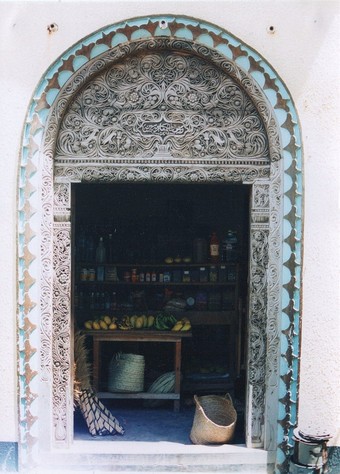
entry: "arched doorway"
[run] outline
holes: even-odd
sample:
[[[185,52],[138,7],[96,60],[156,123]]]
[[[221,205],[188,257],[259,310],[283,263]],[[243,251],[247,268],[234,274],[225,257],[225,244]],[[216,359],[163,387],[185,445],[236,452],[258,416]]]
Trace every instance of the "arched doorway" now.
[[[26,326],[22,339],[25,345],[24,383],[21,389],[33,394],[28,403],[35,405],[35,395],[47,401],[47,408],[38,418],[53,417],[48,440],[39,438],[40,449],[47,450],[59,445],[66,446],[72,441],[72,363],[70,287],[71,182],[107,182],[166,181],[175,183],[216,182],[248,184],[252,186],[250,241],[247,435],[247,445],[275,450],[278,431],[283,433],[279,449],[287,453],[292,409],[296,404],[292,389],[296,372],[297,325],[298,309],[292,305],[296,299],[298,262],[291,259],[296,249],[296,206],[299,175],[293,167],[298,157],[295,135],[298,131],[294,121],[295,113],[287,92],[273,71],[252,51],[209,25],[194,26],[191,20],[156,18],[134,26],[112,27],[67,54],[32,106],[29,120],[32,126],[25,132],[30,140],[28,153],[23,153],[22,169],[25,179],[20,184],[26,195],[19,204],[20,218],[24,224],[20,269],[23,285],[19,290],[19,316]],[[237,94],[236,120],[244,119],[235,136],[235,128],[227,113],[231,103],[227,90]],[[41,271],[31,270],[33,237],[41,242]],[[34,200],[41,205],[41,228],[37,230],[31,205]],[[130,86],[127,108],[116,106],[122,98],[116,91]],[[42,383],[36,388],[28,372],[35,367],[41,376]],[[141,109],[156,111],[153,120],[142,118]],[[35,360],[35,341],[38,336],[42,364]],[[30,406],[21,405],[28,431]],[[111,95],[115,110],[99,106]],[[76,114],[79,104],[87,104],[87,114]],[[141,80],[139,91],[147,90],[144,96],[131,92]],[[126,119],[125,129],[116,123],[117,116]],[[42,184],[42,194],[35,192],[38,176]],[[202,89],[200,98],[195,97],[194,83]],[[182,77],[183,90],[179,81],[173,82],[174,73]],[[283,337],[286,352],[281,356],[280,342]],[[37,153],[42,164],[36,173]],[[216,86],[216,92],[209,95],[206,91]],[[170,101],[181,103],[171,110]],[[280,419],[280,402],[285,412]],[[180,126],[184,131],[182,135],[177,132]],[[285,212],[287,226],[281,216]],[[282,271],[282,260],[287,264]],[[145,106],[147,100],[155,103]],[[171,87],[177,82],[179,89]]]

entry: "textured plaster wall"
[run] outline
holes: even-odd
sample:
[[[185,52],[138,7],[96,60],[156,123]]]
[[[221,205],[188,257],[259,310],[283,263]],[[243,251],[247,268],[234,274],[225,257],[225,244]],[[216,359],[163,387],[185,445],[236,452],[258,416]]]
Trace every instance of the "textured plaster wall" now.
[[[187,1],[179,2],[132,2],[128,1],[98,2],[0,2],[0,91],[1,95],[0,134],[0,175],[2,179],[0,189],[0,253],[1,257],[0,288],[0,375],[3,387],[0,393],[1,421],[0,441],[17,441],[16,348],[15,308],[16,300],[16,197],[18,156],[23,122],[28,104],[35,88],[44,72],[59,55],[82,38],[106,25],[137,16],[167,13],[196,17],[216,24],[238,37],[260,53],[276,70],[290,90],[300,117],[304,148],[305,222],[303,289],[302,353],[300,388],[300,421],[303,426],[336,430],[340,425],[340,331],[339,300],[340,248],[339,195],[340,163],[338,147],[339,111],[340,107],[338,54],[340,43],[338,36],[340,21],[339,2],[315,1],[213,1],[206,2]],[[48,34],[46,26],[55,22],[59,28],[56,33]],[[340,432],[333,442],[340,446]],[[270,26],[274,26],[274,34],[268,31]]]

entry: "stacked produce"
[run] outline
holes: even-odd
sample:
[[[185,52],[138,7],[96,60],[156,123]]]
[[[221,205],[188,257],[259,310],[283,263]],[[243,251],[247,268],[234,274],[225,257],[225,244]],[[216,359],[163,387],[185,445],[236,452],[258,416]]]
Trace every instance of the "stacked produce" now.
[[[189,319],[185,317],[180,320],[178,320],[171,314],[165,312],[161,312],[156,315],[131,315],[133,316],[125,315],[120,318],[105,315],[98,319],[85,321],[84,326],[86,330],[129,330],[152,329],[162,331],[189,331],[191,328],[191,324]]]

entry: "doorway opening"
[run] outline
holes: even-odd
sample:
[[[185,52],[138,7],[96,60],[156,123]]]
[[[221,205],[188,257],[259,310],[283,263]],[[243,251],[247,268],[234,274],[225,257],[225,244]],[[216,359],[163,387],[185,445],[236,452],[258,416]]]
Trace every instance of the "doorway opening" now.
[[[170,441],[187,444],[195,410],[194,395],[231,394],[238,415],[234,444],[245,443],[244,414],[245,410],[246,348],[247,323],[246,318],[249,247],[249,212],[251,186],[224,184],[168,184],[136,183],[90,184],[72,184],[72,235],[73,327],[85,333],[89,362],[94,365],[93,384],[97,395],[126,428],[125,435],[116,439],[135,441]],[[113,364],[119,354],[131,354],[142,356],[144,360],[143,387],[130,390],[115,386]],[[174,321],[166,327],[161,326],[169,315],[178,321],[189,320],[191,329],[186,333],[182,324],[182,335],[180,358],[180,386],[161,384],[167,374],[175,380],[174,361],[174,345],[167,340],[167,335],[173,332]],[[74,420],[74,439],[91,439],[84,420],[76,410]],[[209,244],[213,231],[217,236],[219,247],[218,258],[211,257]],[[169,399],[149,399],[152,387],[163,395],[169,394]],[[93,348],[94,336],[103,335],[94,355]],[[164,428],[159,430],[160,419]],[[99,253],[103,244],[104,254]]]

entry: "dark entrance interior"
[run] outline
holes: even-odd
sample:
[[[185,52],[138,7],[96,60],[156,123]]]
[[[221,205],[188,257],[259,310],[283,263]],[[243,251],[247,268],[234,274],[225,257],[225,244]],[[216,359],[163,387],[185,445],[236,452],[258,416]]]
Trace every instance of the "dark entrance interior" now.
[[[171,424],[179,435],[181,424],[185,433],[177,440],[182,443],[192,421],[194,408],[193,395],[218,394],[230,393],[238,413],[237,435],[235,441],[240,443],[244,439],[245,353],[247,282],[249,235],[249,209],[250,187],[242,185],[208,184],[174,184],[119,183],[115,184],[74,184],[72,190],[72,204],[73,238],[72,247],[73,317],[75,329],[85,330],[90,364],[94,361],[92,333],[117,335],[121,331],[137,334],[171,331],[171,327],[155,327],[155,320],[170,315],[177,319],[190,321],[189,337],[183,337],[181,344],[181,368],[180,399],[177,403],[178,413],[173,412],[174,400],[152,400],[124,390],[113,393],[110,367],[114,357],[121,353],[143,355],[145,364],[143,394],[147,392],[159,377],[174,370],[174,345],[160,341],[144,340],[116,340],[102,341],[97,355],[95,389],[99,397],[115,415],[139,420],[140,431],[131,427],[132,436],[144,439],[147,432],[157,433],[157,424],[160,416],[169,423],[166,437],[171,434]],[[209,254],[209,242],[214,231],[219,242],[219,257],[213,260]],[[86,436],[86,428],[80,416],[75,412],[75,438]],[[234,240],[227,239],[229,230],[234,232]]]

